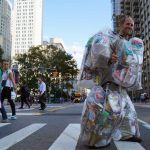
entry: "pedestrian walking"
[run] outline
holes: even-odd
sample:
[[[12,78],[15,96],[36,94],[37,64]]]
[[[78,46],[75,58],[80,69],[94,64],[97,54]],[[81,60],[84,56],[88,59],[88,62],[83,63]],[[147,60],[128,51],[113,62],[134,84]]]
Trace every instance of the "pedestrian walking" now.
[[[12,91],[16,91],[16,83],[15,83],[12,71],[10,68],[10,64],[8,60],[3,60],[3,67],[2,82],[2,87],[1,98],[1,102],[3,106],[4,99],[7,99],[10,104],[12,112],[12,116],[9,118],[13,120],[17,119],[16,114],[15,104],[14,101],[11,100],[11,93]]]
[[[140,100],[143,104],[145,100],[145,95],[143,94],[141,94],[140,96]]]
[[[20,89],[21,99],[21,107],[18,109],[23,109],[24,103],[28,106],[29,110],[30,108],[29,100],[30,94],[29,89],[27,85],[28,84],[23,84]]]
[[[104,147],[110,144],[112,139],[119,141],[119,140],[124,141],[140,142],[142,141],[139,130],[136,111],[132,102],[130,98],[127,93],[127,89],[128,89],[122,81],[126,78],[121,79],[125,73],[128,71],[126,67],[128,66],[127,62],[131,60],[133,61],[132,57],[132,53],[129,54],[128,47],[124,43],[128,44],[133,32],[134,27],[134,23],[133,19],[129,16],[121,16],[120,21],[120,32],[117,34],[108,32],[109,37],[100,32],[95,37],[90,40],[95,42],[90,42],[89,46],[87,46],[87,54],[83,60],[83,74],[82,72],[83,77],[86,77],[86,71],[88,67],[88,72],[91,76],[90,77],[91,81],[93,76],[96,84],[91,90],[85,102],[82,115],[81,128],[81,133],[80,137],[83,142],[90,146],[99,147]],[[141,39],[139,39],[130,44],[139,44],[138,47],[143,46],[143,43]],[[127,85],[131,83],[130,79],[134,82],[133,75],[129,74],[126,84]],[[114,76],[114,72],[117,65],[119,71],[116,71],[116,76]],[[88,79],[85,78],[81,81],[86,81],[88,85]],[[106,42],[110,42],[111,39],[112,41],[108,47]],[[99,50],[103,51],[103,55],[98,53]],[[124,74],[120,70],[124,69]],[[127,58],[127,54],[131,56]],[[127,51],[126,55],[123,54]],[[138,61],[135,58],[134,61]],[[116,82],[120,80],[120,83]],[[93,69],[92,67],[96,67]],[[114,79],[118,79],[117,81]],[[94,51],[95,49],[95,55]]]
[[[1,96],[2,88],[1,84],[2,80],[2,66],[1,65],[3,64],[0,63],[0,109],[2,116],[2,123],[4,123],[8,122],[7,118],[8,120],[7,115],[7,114],[4,107],[3,103],[1,101]]]
[[[44,110],[46,107],[46,103],[45,105],[46,99],[46,85],[44,81],[43,82],[43,77],[41,77],[43,76],[39,77],[38,82],[39,80],[39,95],[40,93],[39,97],[40,109],[38,110]]]

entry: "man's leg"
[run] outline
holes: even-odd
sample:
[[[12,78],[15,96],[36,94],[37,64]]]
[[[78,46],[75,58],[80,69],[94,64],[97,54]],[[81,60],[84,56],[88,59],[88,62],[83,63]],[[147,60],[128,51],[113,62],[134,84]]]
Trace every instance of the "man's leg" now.
[[[39,97],[39,101],[41,106],[41,110],[43,110],[47,107],[46,106],[44,102],[44,95],[42,95]]]
[[[7,120],[7,114],[3,105],[2,103],[1,105],[1,109],[0,110],[2,115],[2,119],[5,120]]]
[[[12,99],[11,101],[11,88],[7,88],[6,91],[6,99],[7,97],[9,104],[10,102],[10,106],[12,111],[12,116],[15,116],[16,115],[15,104],[13,101]]]
[[[0,95],[1,103],[1,109],[0,109],[2,114],[2,118],[3,120],[7,120],[7,113],[6,112],[3,104],[5,96],[5,89],[3,89]]]
[[[24,102],[24,98],[25,97],[21,96],[21,107],[19,108],[23,108]]]
[[[126,91],[125,90],[122,94],[122,97],[126,99],[124,100],[126,104],[124,107],[124,110],[125,114],[124,119],[120,127],[122,134],[122,140],[136,142],[141,142],[142,140],[140,136],[139,126],[138,124],[136,111],[134,106],[131,100]]]
[[[41,102],[41,109],[44,110],[45,108],[45,103],[43,102]]]
[[[42,96],[40,94],[39,99],[40,107],[42,110]]]
[[[46,107],[46,103],[45,105],[46,100],[45,93],[41,96],[44,97],[42,99],[43,105],[43,109],[47,108]]]
[[[30,106],[27,96],[24,100],[24,101],[29,108],[30,108]]]
[[[8,99],[8,101],[10,104],[12,112],[12,116],[15,116],[16,114],[15,103],[12,101],[14,100]]]

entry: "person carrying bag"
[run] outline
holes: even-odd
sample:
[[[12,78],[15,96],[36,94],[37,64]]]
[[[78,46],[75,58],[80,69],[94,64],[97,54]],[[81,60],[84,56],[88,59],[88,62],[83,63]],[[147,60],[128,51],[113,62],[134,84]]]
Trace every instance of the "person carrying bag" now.
[[[9,61],[5,60],[3,62],[3,67],[2,82],[2,86],[1,99],[2,105],[4,101],[4,99],[8,99],[8,101],[10,104],[12,111],[12,117],[11,115],[10,119],[14,120],[16,119],[16,115],[15,104],[11,99],[11,92],[14,90],[16,90],[16,83],[15,83],[12,71],[9,67]]]

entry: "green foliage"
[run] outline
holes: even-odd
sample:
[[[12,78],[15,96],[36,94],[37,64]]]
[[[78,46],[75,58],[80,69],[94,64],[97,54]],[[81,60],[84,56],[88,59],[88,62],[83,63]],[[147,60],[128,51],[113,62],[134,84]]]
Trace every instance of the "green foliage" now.
[[[72,56],[62,49],[60,49],[53,45],[49,45],[47,46],[41,46],[31,47],[28,52],[29,53],[23,54],[21,54],[16,57],[16,61],[18,62],[20,69],[20,75],[21,73],[20,80],[21,84],[23,84],[27,83],[30,88],[31,89],[36,88],[38,87],[37,80],[38,76],[40,75],[44,76],[44,79],[47,85],[47,87],[50,86],[55,85],[55,87],[57,86],[64,81],[66,81],[74,79],[77,75],[78,71],[76,62],[73,58]],[[57,71],[59,76],[55,77],[53,77],[53,74],[54,70]],[[61,75],[61,79],[60,77]]]

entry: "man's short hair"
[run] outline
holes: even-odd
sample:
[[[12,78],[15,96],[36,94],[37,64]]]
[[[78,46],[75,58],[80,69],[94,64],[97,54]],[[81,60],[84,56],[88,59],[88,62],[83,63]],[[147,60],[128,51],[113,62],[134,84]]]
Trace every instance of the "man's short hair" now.
[[[43,75],[39,75],[39,77],[38,78],[42,80],[43,82],[44,80],[44,76]]]
[[[120,24],[122,24],[127,20],[125,19],[130,18],[134,19],[129,15],[120,15],[120,22],[119,20]]]
[[[3,59],[2,62],[6,62],[10,63],[11,62],[7,59]]]

